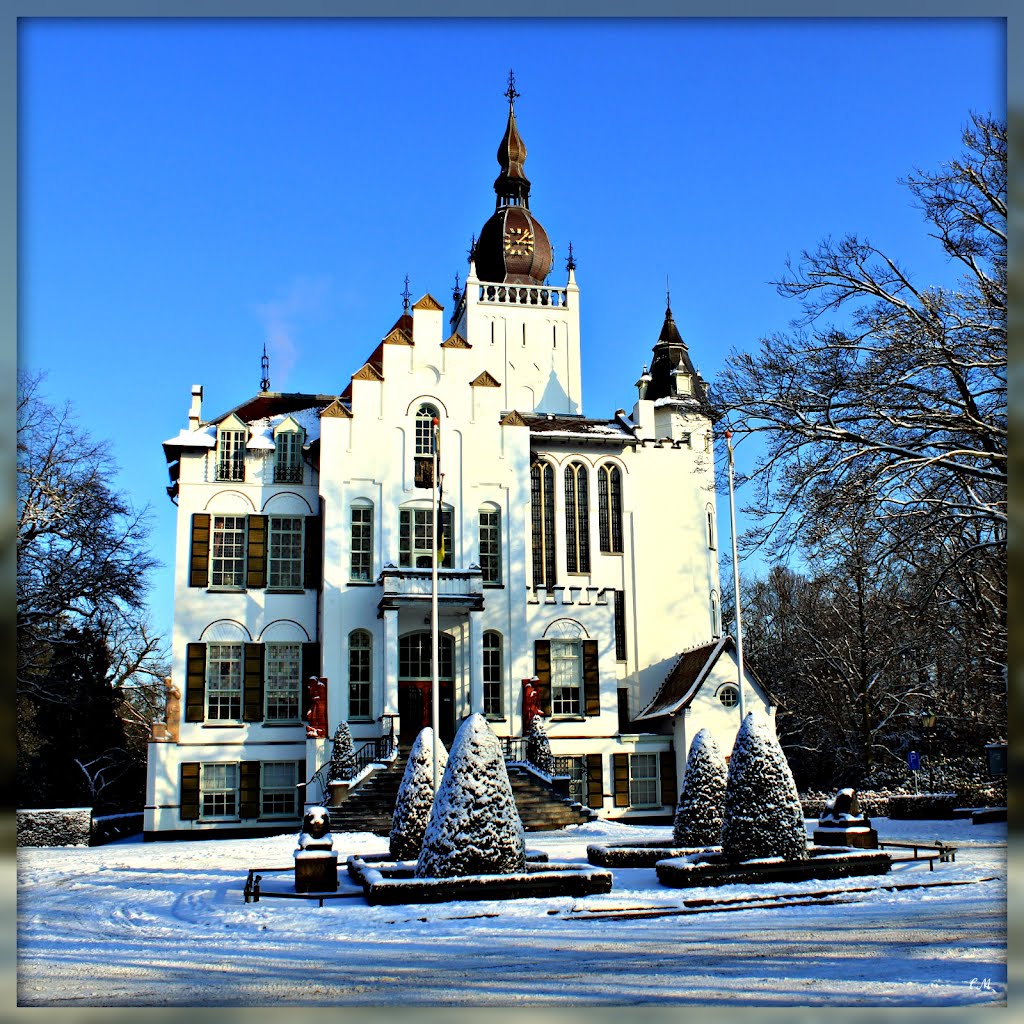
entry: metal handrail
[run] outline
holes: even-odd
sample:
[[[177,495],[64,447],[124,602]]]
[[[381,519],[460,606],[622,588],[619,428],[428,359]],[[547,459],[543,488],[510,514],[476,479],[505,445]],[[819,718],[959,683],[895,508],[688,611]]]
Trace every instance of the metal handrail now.
[[[387,762],[390,758],[395,748],[394,737],[389,735],[376,738],[362,745],[355,753],[356,769],[353,778],[358,777],[370,764]],[[315,782],[320,786],[321,803],[326,804],[329,800],[329,771],[332,763],[328,760],[317,769],[305,784],[306,789]]]

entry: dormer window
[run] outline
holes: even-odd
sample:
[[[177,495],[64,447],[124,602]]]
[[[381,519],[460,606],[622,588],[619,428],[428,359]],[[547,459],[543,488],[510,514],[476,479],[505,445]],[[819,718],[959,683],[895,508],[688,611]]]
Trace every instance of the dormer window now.
[[[689,373],[681,372],[677,372],[676,377],[678,395],[691,395],[693,392],[692,381],[692,377]]]
[[[304,431],[290,417],[275,430],[274,479],[275,483],[301,483],[303,479],[302,447],[304,439]]]
[[[245,479],[245,459],[248,431],[239,419],[220,425],[217,435],[217,481],[241,481]]]

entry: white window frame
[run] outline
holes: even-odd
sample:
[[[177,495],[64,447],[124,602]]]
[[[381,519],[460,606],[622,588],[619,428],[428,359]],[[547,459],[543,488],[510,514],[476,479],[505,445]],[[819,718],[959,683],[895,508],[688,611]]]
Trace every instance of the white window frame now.
[[[373,574],[374,506],[369,503],[356,503],[350,506],[350,580],[358,582],[372,582]]]
[[[238,820],[240,811],[240,768],[238,762],[202,762],[200,766],[200,793],[199,798],[200,820]]]
[[[291,761],[263,761],[260,766],[260,818],[284,818],[289,819],[297,817],[297,786],[299,775],[299,762]],[[290,808],[268,809],[268,797],[271,802],[276,800],[280,801],[280,797],[287,797],[291,804]],[[282,779],[267,779],[276,770],[280,770],[283,775],[287,774],[287,782]]]
[[[349,695],[348,717],[350,721],[373,721],[373,695],[372,691],[373,671],[373,635],[369,630],[357,629],[349,633],[348,658]],[[357,702],[352,696],[358,691],[358,703],[366,705],[366,712],[357,714],[353,712],[353,707]]]
[[[502,538],[500,509],[493,506],[484,506],[479,509],[479,563],[482,570],[482,582],[486,585],[499,586],[502,582]]]
[[[304,432],[300,429],[294,430],[281,430],[275,434],[274,473],[274,483],[302,483],[304,472],[302,449],[304,438]]]
[[[739,702],[739,691],[737,685],[733,683],[728,683],[720,687],[717,695],[719,700],[723,707],[730,710],[736,707]]]
[[[430,568],[434,556],[433,537],[433,526],[434,510],[430,508],[420,508],[413,507],[400,509],[399,526],[399,565],[406,568]],[[449,506],[441,509],[441,521],[442,535],[445,540],[445,557],[440,565],[449,569],[453,563],[453,511]]]
[[[209,642],[206,648],[205,720],[211,722],[242,722],[243,701],[244,650],[241,642]]]
[[[305,517],[294,515],[285,516],[273,515],[268,517],[267,528],[267,590],[303,590],[303,562]],[[290,550],[284,550],[286,543],[290,544]]]
[[[488,630],[483,633],[482,648],[483,709],[486,717],[500,720],[503,716],[503,636],[498,631]]]
[[[248,439],[248,432],[245,428],[229,427],[219,429],[217,434],[216,477],[217,481],[245,481],[245,472],[246,446]]]
[[[629,791],[630,807],[644,809],[661,807],[660,778],[660,759],[658,754],[653,752],[629,753]]]
[[[211,589],[240,590],[245,589],[247,552],[247,517],[243,515],[233,515],[213,514],[211,524],[209,567],[209,585]]]
[[[583,716],[583,664],[582,643],[581,639],[552,639],[550,649],[552,718],[577,718]]]
[[[414,452],[416,456],[432,456],[434,452],[435,442],[433,427],[433,421],[436,417],[440,424],[440,417],[437,409],[425,403],[419,406],[415,418],[414,443]]]
[[[301,644],[296,642],[267,642],[265,646],[264,718],[265,722],[295,723],[300,721],[301,709]]]

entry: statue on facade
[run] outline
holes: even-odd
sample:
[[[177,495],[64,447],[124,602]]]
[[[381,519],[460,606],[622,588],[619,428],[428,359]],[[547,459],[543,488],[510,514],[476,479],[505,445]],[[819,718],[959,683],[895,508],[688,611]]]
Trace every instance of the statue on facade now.
[[[312,676],[307,680],[306,689],[308,708],[306,718],[307,722],[306,731],[307,738],[326,738],[328,734],[327,679]]]

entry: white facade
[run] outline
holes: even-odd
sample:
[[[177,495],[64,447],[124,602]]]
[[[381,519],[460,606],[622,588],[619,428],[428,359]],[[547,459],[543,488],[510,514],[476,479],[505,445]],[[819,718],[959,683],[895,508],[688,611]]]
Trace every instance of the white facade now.
[[[582,416],[578,285],[570,262],[565,283],[479,280],[472,262],[464,293],[450,318],[429,294],[404,313],[341,396],[261,393],[222,417],[202,420],[202,388],[194,388],[188,428],[165,444],[178,504],[172,680],[180,695],[151,745],[145,828],[147,839],[206,830],[261,831],[300,818],[302,807],[285,796],[290,770],[301,784],[329,757],[329,741],[306,738],[304,687],[309,675],[325,679],[329,735],[346,720],[357,748],[381,735],[410,741],[430,713],[420,702],[431,667],[422,659],[430,618],[431,489],[416,485],[418,452],[429,461],[430,417],[437,415],[444,511],[451,524],[439,577],[439,629],[443,632],[441,734],[449,738],[465,715],[484,712],[499,737],[523,736],[524,681],[535,679],[553,753],[588,767],[590,804],[602,815],[640,817],[672,812],[689,736],[709,721],[726,751],[739,722],[713,694],[734,661],[719,659],[712,682],[678,715],[631,722],[653,700],[683,651],[709,644],[720,635],[712,421],[699,380],[668,312],[650,373],[665,393],[596,421]],[[749,680],[748,707],[768,708],[763,692]]]

